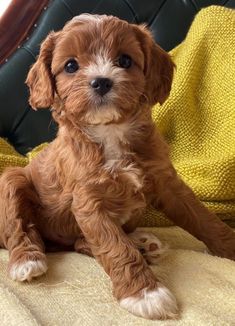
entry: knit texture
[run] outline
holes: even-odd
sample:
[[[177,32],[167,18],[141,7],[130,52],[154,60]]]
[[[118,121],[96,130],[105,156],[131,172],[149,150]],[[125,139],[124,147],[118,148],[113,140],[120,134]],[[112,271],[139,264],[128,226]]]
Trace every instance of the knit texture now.
[[[5,168],[10,167],[16,166],[23,167],[27,165],[43,148],[47,146],[47,144],[45,143],[38,146],[31,151],[25,156],[19,154],[5,139],[1,138],[0,139],[0,175],[4,170]]]
[[[159,129],[164,135],[170,146],[171,159],[180,176],[194,191],[201,201],[212,211],[216,213],[225,220],[229,220],[235,217],[235,78],[235,11],[221,7],[213,6],[200,12],[194,21],[184,42],[170,52],[175,63],[176,67],[171,93],[167,101],[162,106],[158,105],[154,106],[152,116]],[[146,214],[145,225],[154,226],[158,216],[164,225],[166,221],[156,212],[152,210]]]

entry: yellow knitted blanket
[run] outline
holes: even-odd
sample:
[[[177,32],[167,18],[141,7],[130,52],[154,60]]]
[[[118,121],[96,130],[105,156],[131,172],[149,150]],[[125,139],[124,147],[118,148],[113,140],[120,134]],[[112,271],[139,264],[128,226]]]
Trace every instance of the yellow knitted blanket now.
[[[177,67],[175,72],[171,94],[163,106],[157,105],[153,108],[153,118],[160,130],[165,136],[170,146],[172,162],[182,178],[193,190],[209,209],[215,212],[222,218],[229,221],[235,218],[235,11],[219,7],[213,6],[199,12],[193,23],[184,42],[170,52]],[[162,217],[153,210],[147,212],[145,225],[155,226],[156,216]],[[162,226],[166,223],[163,219]]]
[[[153,118],[160,130],[165,136],[170,146],[172,160],[178,172],[185,181],[195,192],[198,197],[204,202],[207,207],[215,212],[224,219],[231,220],[235,215],[235,84],[234,80],[235,72],[235,11],[213,6],[199,13],[192,25],[184,42],[170,52],[177,67],[170,96],[164,106],[156,105],[153,109]],[[25,157],[21,156],[1,138],[0,143],[0,173],[5,166],[26,165],[29,161],[44,145],[40,146]],[[144,226],[164,226],[172,224],[160,213],[149,207],[142,224]]]

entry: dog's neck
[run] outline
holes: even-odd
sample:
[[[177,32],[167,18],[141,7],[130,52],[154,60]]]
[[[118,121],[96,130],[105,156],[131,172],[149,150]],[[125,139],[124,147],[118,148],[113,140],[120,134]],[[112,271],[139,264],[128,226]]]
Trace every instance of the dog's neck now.
[[[128,122],[124,122],[119,124],[113,123],[115,124],[102,124],[90,126],[85,128],[85,133],[89,136],[90,140],[102,146],[104,154],[105,160],[106,162],[115,160],[119,160],[129,149],[130,145],[128,137],[128,134],[130,126]]]
[[[90,153],[100,152],[99,156],[103,163],[108,167],[113,168],[116,164],[122,160],[130,160],[133,155],[144,156],[148,146],[148,141],[153,129],[153,123],[151,118],[151,114],[145,115],[147,114],[140,114],[131,116],[127,120],[117,123],[86,125],[80,125],[76,127],[72,125],[60,126],[59,131],[59,137],[66,138],[71,144],[74,153],[80,157],[90,155]]]

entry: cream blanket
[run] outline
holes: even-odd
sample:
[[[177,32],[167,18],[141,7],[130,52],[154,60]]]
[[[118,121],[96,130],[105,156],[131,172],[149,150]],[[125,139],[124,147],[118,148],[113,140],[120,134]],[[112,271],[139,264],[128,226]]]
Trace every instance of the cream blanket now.
[[[56,326],[85,325],[89,326],[170,325],[200,326],[209,325],[214,326],[235,325],[235,263],[226,259],[217,258],[204,253],[204,245],[177,227],[151,228],[162,240],[170,244],[172,249],[167,257],[163,259],[160,265],[152,267],[157,276],[169,287],[176,296],[181,309],[181,315],[178,321],[149,321],[135,317],[120,307],[112,296],[110,280],[94,259],[74,253],[48,254],[49,271],[46,275],[30,283],[19,284],[12,281],[7,277],[8,252],[0,249],[0,326],[27,326],[31,325]],[[170,142],[174,164],[182,176],[194,189],[200,198],[212,209],[228,217],[234,215],[235,200],[234,139],[234,123],[235,85],[234,81],[235,67],[235,12],[224,8],[212,7],[201,11],[195,20],[186,40],[172,52],[178,66],[171,96],[163,108],[154,107],[153,115],[160,128]],[[2,139],[0,144],[4,150],[0,158],[0,170],[7,165],[27,165],[27,158],[15,157]],[[167,221],[154,211],[149,210],[143,222],[145,226],[170,225]],[[186,86],[192,88],[188,95],[188,111],[184,113],[174,111],[179,105],[183,110],[185,95],[183,91]],[[207,99],[211,103],[209,112],[204,104]],[[187,126],[183,120],[185,114],[189,117]],[[190,66],[195,69],[190,74],[186,68]],[[182,78],[182,72],[186,69],[185,78]],[[192,146],[185,146],[190,139]],[[201,85],[201,89],[196,89],[194,85]],[[208,77],[213,82],[208,85]],[[199,84],[194,81],[200,77]],[[193,132],[194,137],[188,137]],[[221,76],[219,82],[217,76]],[[224,68],[220,69],[222,63]]]
[[[146,326],[150,325],[201,326],[216,326],[235,325],[235,263],[229,260],[213,257],[203,252],[205,248],[203,244],[177,227],[150,228],[160,239],[169,243],[172,248],[167,256],[162,261],[160,265],[152,267],[157,276],[166,283],[176,296],[181,309],[181,315],[179,321],[150,321],[136,317],[119,307],[111,293],[111,283],[108,277],[94,259],[75,253],[48,254],[49,269],[47,274],[31,283],[19,284],[9,279],[6,274],[8,255],[7,251],[2,250],[0,256],[0,326],[29,326],[33,325],[52,326],[120,326]]]

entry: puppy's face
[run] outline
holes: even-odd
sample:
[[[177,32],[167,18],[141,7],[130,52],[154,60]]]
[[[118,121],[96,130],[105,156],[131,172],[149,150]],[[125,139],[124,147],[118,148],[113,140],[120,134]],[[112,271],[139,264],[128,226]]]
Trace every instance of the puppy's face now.
[[[168,54],[155,44],[149,31],[143,26],[133,25],[112,16],[101,16],[84,14],[76,17],[66,24],[63,30],[55,33],[51,33],[42,44],[38,59],[31,69],[26,82],[30,88],[30,104],[35,108],[53,106],[57,120],[61,121],[66,118],[72,120],[76,124],[82,123],[89,124],[102,124],[121,121],[137,110],[146,103],[150,106],[157,102],[163,103],[170,91],[174,66]]]

